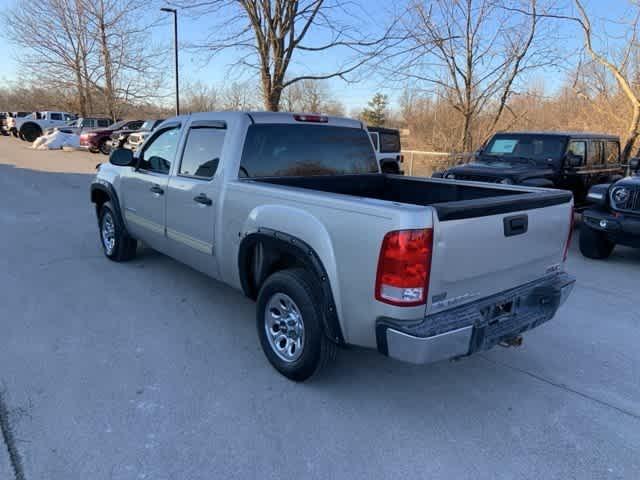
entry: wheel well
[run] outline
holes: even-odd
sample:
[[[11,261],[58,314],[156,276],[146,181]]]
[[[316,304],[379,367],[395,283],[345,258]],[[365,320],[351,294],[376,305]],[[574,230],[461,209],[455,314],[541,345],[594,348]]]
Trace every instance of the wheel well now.
[[[99,214],[100,210],[105,203],[111,200],[109,194],[105,191],[101,189],[93,189],[91,192],[91,202],[95,204],[96,214]]]
[[[387,159],[385,160],[381,160],[380,163],[380,167],[382,172],[385,173],[399,173],[399,166],[396,160],[391,159]]]
[[[26,128],[28,127],[37,129],[42,131],[41,127],[37,124],[33,122],[26,122],[21,126],[20,131],[22,131]]]
[[[238,262],[241,283],[244,294],[255,301],[264,281],[275,272],[291,268],[303,268],[313,274],[317,279],[323,299],[323,306],[325,331],[330,339],[338,343],[343,343],[344,339],[338,320],[334,301],[328,276],[316,252],[304,242],[294,237],[278,232],[264,230],[245,237],[241,244]]]

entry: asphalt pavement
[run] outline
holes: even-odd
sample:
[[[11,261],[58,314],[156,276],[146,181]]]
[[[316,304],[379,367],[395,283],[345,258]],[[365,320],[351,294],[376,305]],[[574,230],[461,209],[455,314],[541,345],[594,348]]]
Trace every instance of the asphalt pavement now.
[[[524,346],[516,349],[500,348],[459,361],[412,367],[360,349],[341,350],[332,369],[309,383],[295,384],[275,373],[262,354],[255,331],[254,304],[240,294],[171,259],[144,248],[133,262],[118,265],[103,258],[88,189],[95,164],[107,157],[85,153],[33,151],[17,139],[0,137],[0,426],[0,480],[10,480],[18,467],[20,480],[202,479],[233,478],[352,479],[393,478],[468,479],[640,479],[640,251],[618,248],[607,262],[582,259],[575,240],[567,267],[579,279],[573,294],[554,320],[525,335]]]

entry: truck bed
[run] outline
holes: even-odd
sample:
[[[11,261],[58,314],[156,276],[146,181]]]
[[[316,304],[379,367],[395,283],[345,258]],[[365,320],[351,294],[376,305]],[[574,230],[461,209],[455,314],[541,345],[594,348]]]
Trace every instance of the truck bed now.
[[[423,206],[431,206],[436,210],[440,221],[487,216],[545,207],[570,202],[572,193],[565,191],[533,191],[520,187],[463,184],[428,178],[403,177],[381,174],[301,177],[287,177],[252,179],[255,181],[314,190]]]

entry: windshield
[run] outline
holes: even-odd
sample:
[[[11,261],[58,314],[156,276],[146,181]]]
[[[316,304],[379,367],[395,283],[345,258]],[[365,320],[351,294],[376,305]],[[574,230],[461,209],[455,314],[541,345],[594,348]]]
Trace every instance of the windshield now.
[[[157,120],[148,120],[144,122],[139,130],[148,131],[152,130],[156,121]]]
[[[507,161],[511,158],[519,158],[538,160],[557,159],[562,156],[566,143],[566,138],[561,136],[549,135],[519,134],[500,134],[494,136],[482,153],[484,156],[507,157],[503,159]]]
[[[108,129],[115,130],[122,128],[123,125],[125,125],[126,121],[119,121],[112,124],[108,127]]]

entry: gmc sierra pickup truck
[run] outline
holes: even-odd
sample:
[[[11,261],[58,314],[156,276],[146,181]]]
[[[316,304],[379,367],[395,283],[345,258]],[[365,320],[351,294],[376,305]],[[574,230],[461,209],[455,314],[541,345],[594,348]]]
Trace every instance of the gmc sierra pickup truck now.
[[[574,279],[565,272],[565,261],[570,240],[573,215],[571,193],[563,191],[442,179],[413,178],[381,173],[366,128],[357,120],[306,114],[221,112],[191,114],[164,121],[135,153],[127,149],[113,150],[108,164],[100,165],[91,189],[103,251],[110,260],[125,261],[134,258],[139,241],[239,290],[257,302],[257,333],[266,357],[280,373],[298,382],[307,379],[335,354],[336,346],[346,344],[372,348],[390,357],[417,364],[466,356],[496,345],[519,345],[522,333],[551,319],[572,290]]]

